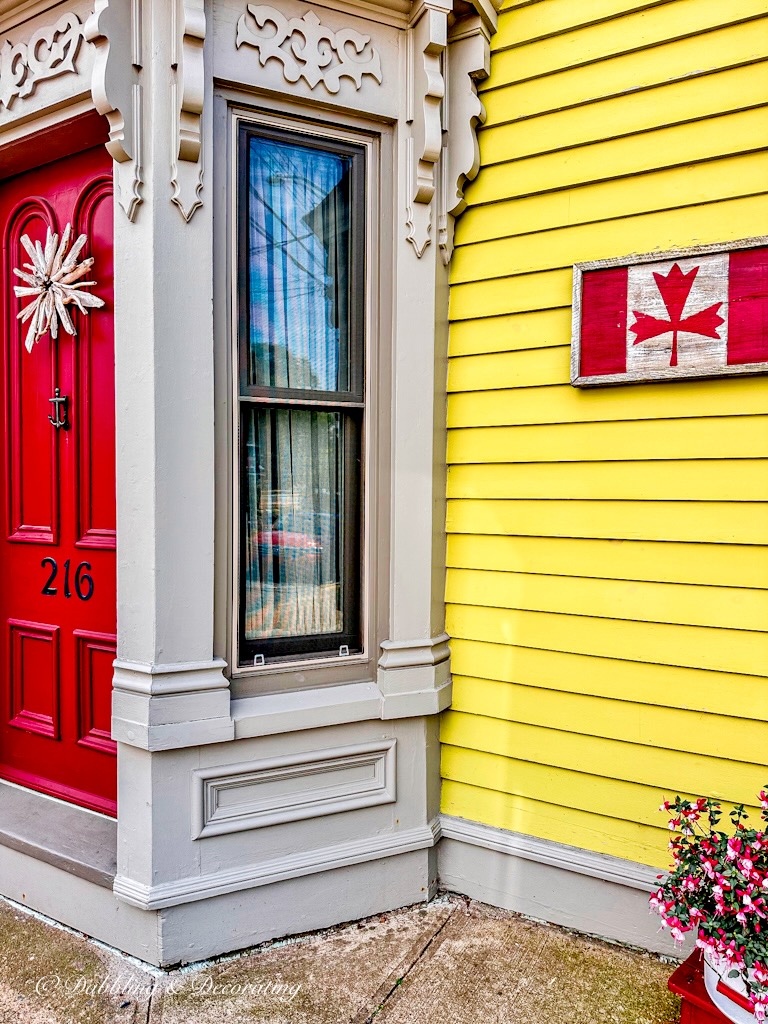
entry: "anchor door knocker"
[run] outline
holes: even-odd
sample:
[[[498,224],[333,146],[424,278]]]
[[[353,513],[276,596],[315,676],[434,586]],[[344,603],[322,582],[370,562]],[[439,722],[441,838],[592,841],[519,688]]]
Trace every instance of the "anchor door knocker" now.
[[[53,413],[48,418],[53,427],[57,429],[69,430],[69,400],[68,396],[61,396],[60,388],[56,387],[54,393],[54,397],[48,400],[53,406]]]

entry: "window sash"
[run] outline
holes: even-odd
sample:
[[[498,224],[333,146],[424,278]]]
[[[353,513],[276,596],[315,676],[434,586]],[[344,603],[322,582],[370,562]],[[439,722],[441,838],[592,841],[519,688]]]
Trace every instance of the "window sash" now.
[[[260,654],[266,662],[338,656],[345,647],[351,655],[362,651],[362,608],[364,500],[363,437],[365,426],[364,364],[366,311],[365,288],[366,262],[365,220],[365,152],[363,147],[325,138],[315,139],[293,132],[240,123],[238,141],[238,201],[237,205],[238,283],[238,391],[240,522],[238,550],[238,663],[247,667]],[[324,152],[339,153],[350,158],[350,225],[348,337],[349,365],[349,390],[331,391],[249,384],[250,334],[250,239],[249,235],[250,179],[249,144],[253,135]],[[258,408],[271,412],[307,410],[337,414],[342,428],[342,459],[344,483],[340,507],[342,564],[341,583],[342,631],[254,638],[246,636],[247,600],[247,531],[249,491],[246,443],[248,417],[257,415]]]

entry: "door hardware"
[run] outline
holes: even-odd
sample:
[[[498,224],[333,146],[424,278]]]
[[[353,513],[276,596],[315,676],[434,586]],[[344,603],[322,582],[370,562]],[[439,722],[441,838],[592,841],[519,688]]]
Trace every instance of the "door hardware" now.
[[[54,394],[56,396],[48,400],[54,407],[54,414],[48,417],[50,423],[57,429],[69,429],[68,406],[69,400],[68,396],[61,396],[60,392],[60,388],[56,387]]]

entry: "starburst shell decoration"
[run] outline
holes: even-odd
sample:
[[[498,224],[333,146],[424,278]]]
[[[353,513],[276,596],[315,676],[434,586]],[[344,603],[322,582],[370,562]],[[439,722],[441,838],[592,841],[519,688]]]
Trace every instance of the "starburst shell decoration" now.
[[[92,257],[78,263],[78,257],[88,238],[82,233],[67,252],[72,231],[72,224],[67,224],[61,239],[48,228],[45,247],[38,241],[33,244],[26,234],[19,240],[33,262],[23,264],[24,270],[14,268],[14,272],[26,285],[14,287],[16,297],[34,296],[33,301],[21,310],[16,318],[24,322],[31,320],[25,340],[25,348],[30,352],[36,342],[49,330],[53,340],[58,337],[59,321],[64,331],[74,337],[76,330],[67,305],[73,305],[86,315],[89,308],[98,308],[104,305],[103,299],[81,289],[95,285],[96,281],[81,281],[82,277],[90,270],[94,262]]]

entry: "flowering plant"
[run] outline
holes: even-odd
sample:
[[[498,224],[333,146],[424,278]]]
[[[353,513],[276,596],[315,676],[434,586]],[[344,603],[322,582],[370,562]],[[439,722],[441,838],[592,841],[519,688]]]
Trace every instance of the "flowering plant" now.
[[[730,834],[717,828],[723,814],[719,801],[701,798],[693,802],[678,797],[663,803],[660,809],[671,813],[669,828],[679,833],[668,843],[674,857],[670,872],[650,899],[651,908],[662,917],[662,928],[668,927],[674,940],[681,944],[687,933],[696,932],[696,946],[712,955],[714,961],[727,968],[728,978],[740,977],[746,986],[748,1003],[757,1021],[766,1021],[768,1011],[768,794],[762,789],[760,797],[762,828],[750,827],[744,805],[736,805],[729,815],[733,827]]]

